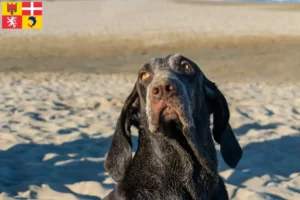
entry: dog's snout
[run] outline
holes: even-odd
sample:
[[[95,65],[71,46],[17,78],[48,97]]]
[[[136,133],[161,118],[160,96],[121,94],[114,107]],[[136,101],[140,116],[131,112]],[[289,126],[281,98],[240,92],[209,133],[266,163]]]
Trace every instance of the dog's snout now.
[[[152,88],[151,91],[152,96],[157,97],[155,98],[161,99],[163,97],[169,97],[175,94],[176,94],[176,88],[175,84],[168,80],[167,80],[156,83]]]

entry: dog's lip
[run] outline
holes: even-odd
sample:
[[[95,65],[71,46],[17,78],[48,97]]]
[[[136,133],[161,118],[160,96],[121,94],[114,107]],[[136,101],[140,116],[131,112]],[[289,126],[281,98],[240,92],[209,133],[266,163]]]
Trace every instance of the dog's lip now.
[[[175,120],[179,118],[180,118],[179,114],[175,106],[173,105],[169,105],[167,104],[163,106],[161,110],[156,114],[158,114],[158,118],[160,122],[165,121]]]
[[[167,111],[176,110],[174,106],[174,105],[167,103],[167,101],[163,100],[162,99],[160,109],[158,113],[160,115],[165,111]]]
[[[165,110],[169,110],[172,109],[168,106],[166,105],[163,107],[162,108],[160,112],[160,114],[164,112]]]
[[[169,106],[164,106],[161,110],[159,114],[160,116],[164,114],[165,113],[171,112],[173,109],[175,112],[175,109]]]

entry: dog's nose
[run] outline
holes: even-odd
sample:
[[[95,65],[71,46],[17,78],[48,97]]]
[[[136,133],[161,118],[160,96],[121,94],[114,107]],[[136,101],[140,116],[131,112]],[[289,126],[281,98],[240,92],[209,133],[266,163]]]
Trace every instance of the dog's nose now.
[[[175,94],[176,94],[176,88],[175,84],[170,81],[163,81],[163,82],[155,84],[152,88],[151,93],[152,91],[152,96],[157,97],[155,98],[161,99],[163,97],[169,97]]]

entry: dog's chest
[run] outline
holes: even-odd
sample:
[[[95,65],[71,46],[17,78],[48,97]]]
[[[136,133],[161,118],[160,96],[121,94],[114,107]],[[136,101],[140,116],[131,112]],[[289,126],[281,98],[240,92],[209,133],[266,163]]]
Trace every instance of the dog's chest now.
[[[180,199],[191,199],[187,198],[194,193],[197,186],[194,179],[195,174],[195,170],[190,157],[187,152],[176,143],[170,140],[166,141],[162,140],[156,140],[146,144],[150,146],[144,146],[139,150],[135,156],[131,176],[131,183],[135,182],[135,188],[138,184],[138,187],[151,191],[152,194],[157,193],[158,196],[160,193],[176,195]],[[139,171],[139,173],[135,172]]]
[[[162,139],[158,140],[152,142],[151,152],[148,158],[153,161],[151,168],[156,169],[157,174],[163,182],[163,185],[169,188],[178,188],[185,187],[192,181],[193,177],[194,167],[191,159],[187,152],[175,141],[170,140],[166,140]]]
[[[143,194],[151,194],[152,199],[162,199],[183,200],[196,199],[201,195],[201,199],[205,199],[205,184],[201,178],[202,168],[196,165],[192,157],[187,150],[174,140],[159,138],[153,138],[149,136],[142,135],[139,142],[139,147],[133,159],[133,161],[122,184],[125,192],[125,196],[129,195],[129,196],[133,195],[138,198],[131,198],[134,199],[147,199]]]

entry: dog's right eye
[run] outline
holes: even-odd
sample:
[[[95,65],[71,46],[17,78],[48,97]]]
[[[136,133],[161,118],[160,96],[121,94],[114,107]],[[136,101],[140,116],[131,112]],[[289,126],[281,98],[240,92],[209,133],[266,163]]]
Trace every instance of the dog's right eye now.
[[[150,74],[147,72],[143,72],[143,74],[142,72],[140,76],[142,81],[143,81],[149,78]]]

